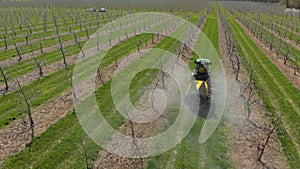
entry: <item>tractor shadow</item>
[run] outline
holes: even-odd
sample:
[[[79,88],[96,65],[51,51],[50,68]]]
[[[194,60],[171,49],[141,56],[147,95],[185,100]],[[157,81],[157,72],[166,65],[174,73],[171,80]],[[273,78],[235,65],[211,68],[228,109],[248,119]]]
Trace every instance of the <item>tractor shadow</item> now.
[[[208,119],[217,117],[215,113],[216,107],[214,103],[212,101],[211,104],[203,106],[199,106],[199,99],[194,97],[195,98],[189,98],[185,100],[186,103],[190,109],[191,112],[199,117],[201,117],[205,119]]]
[[[215,104],[212,102],[210,105],[202,107],[200,107],[197,114],[198,116],[203,118],[206,119],[215,118],[216,116],[215,112],[216,108]]]

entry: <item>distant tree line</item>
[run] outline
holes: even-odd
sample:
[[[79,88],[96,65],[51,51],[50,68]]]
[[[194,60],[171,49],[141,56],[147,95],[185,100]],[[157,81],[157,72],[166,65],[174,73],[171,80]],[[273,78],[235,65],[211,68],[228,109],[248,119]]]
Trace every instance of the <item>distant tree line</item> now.
[[[286,7],[289,8],[295,8],[300,9],[300,0],[281,0],[281,2],[283,5],[284,3]]]
[[[43,6],[47,5],[52,6],[71,7],[101,7],[101,6],[105,7],[138,8],[144,8],[163,9],[165,8],[170,9],[170,8],[174,9],[178,9],[182,8],[187,9],[192,9],[200,3],[206,3],[210,1],[219,1],[217,0],[0,0],[0,3],[7,5],[28,6],[28,5],[33,6]],[[278,3],[282,6],[288,8],[295,8],[300,9],[300,0],[227,0],[230,1],[246,1],[268,3]]]
[[[230,1],[241,1],[256,2],[272,3],[281,3],[279,4],[287,8],[295,8],[300,9],[300,0],[227,0]]]

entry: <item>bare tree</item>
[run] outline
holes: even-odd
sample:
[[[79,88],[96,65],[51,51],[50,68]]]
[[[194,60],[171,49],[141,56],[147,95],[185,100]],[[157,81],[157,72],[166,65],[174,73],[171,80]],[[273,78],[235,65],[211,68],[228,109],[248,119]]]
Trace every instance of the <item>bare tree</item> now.
[[[77,36],[75,32],[73,32],[73,35],[75,43],[79,43],[78,42]]]
[[[161,57],[160,59],[161,73],[161,79],[163,87],[164,90],[166,87],[166,79],[168,76],[168,75],[163,69],[163,65],[164,67],[163,62]]]
[[[46,10],[43,16],[43,29],[45,33],[47,29],[47,12]]]
[[[263,162],[261,160],[263,155],[271,137],[275,131],[276,130],[279,119],[277,119],[277,120],[273,126],[267,134],[265,138],[260,141],[257,147],[257,159],[259,162]]]
[[[284,64],[285,65],[286,65],[288,60],[289,60],[290,56],[289,55],[290,50],[288,49],[287,48],[287,53],[285,54],[283,58]]]
[[[34,54],[34,51],[32,51],[33,55],[33,59],[39,70],[39,78],[38,79],[42,78],[43,76],[42,63],[39,61],[37,59]]]
[[[1,66],[0,68],[0,72],[3,78],[4,84],[5,82],[5,93],[7,93],[9,88],[8,84],[8,80],[5,73],[4,72]]]
[[[244,89],[240,95],[242,98],[243,96],[244,102],[246,117],[246,119],[249,120],[250,118],[251,110],[251,106],[258,101],[253,98],[254,97],[256,93],[255,92],[255,87],[253,83],[253,71],[254,71],[252,66],[251,66],[249,74],[249,81],[247,85]]]
[[[26,44],[27,45],[29,41],[29,36],[28,32],[25,36]]]
[[[281,40],[283,39],[280,39],[280,43],[279,46],[276,51],[276,57],[278,57],[280,53],[283,41]]]
[[[43,48],[42,39],[40,37],[39,42],[40,50],[42,54],[44,53]]]
[[[296,64],[293,66],[294,71],[294,75],[297,75],[297,70],[298,72],[299,68]],[[298,57],[295,57],[295,62],[298,63]]]
[[[240,61],[239,57],[237,53],[235,53],[236,64],[236,68],[235,70],[236,76],[235,78],[238,82],[239,80],[239,73],[241,68],[240,67]]]
[[[128,117],[131,131],[131,136],[133,145],[135,146],[136,152],[138,155],[141,161],[141,166],[143,166],[143,160],[142,155],[140,151],[140,149],[137,143],[135,137],[136,139],[134,128],[133,122],[130,120],[130,117],[126,109],[126,113]]]
[[[7,39],[6,35],[3,35],[3,39],[5,48],[6,50],[8,48],[7,43]]]
[[[103,83],[104,85],[104,81],[102,72],[99,67],[97,70],[97,76],[99,79],[102,85]]]
[[[142,42],[142,38],[140,38],[137,42],[138,52],[140,52],[141,42]]]
[[[115,61],[115,67],[118,68],[119,67],[118,62],[118,55],[114,53]]]
[[[64,51],[62,47],[59,47],[61,53],[63,58],[63,62],[65,66],[66,67],[67,67],[66,58]]]
[[[15,41],[14,42],[15,49],[19,57],[18,61],[19,63],[22,59],[22,57],[20,53],[19,47],[17,45]]]
[[[270,42],[270,46],[269,50],[272,51],[274,42],[274,37],[273,35]]]
[[[85,30],[87,38],[87,39],[91,38],[89,36],[88,28],[85,29]]]
[[[25,102],[27,109],[27,115],[29,119],[31,134],[31,140],[35,139],[34,138],[34,123],[31,112],[31,106],[29,102],[29,98],[26,95],[22,88],[22,87],[19,82],[17,78],[16,81],[19,88],[19,91],[23,98]]]
[[[93,168],[89,166],[88,157],[88,153],[87,148],[85,143],[81,138],[80,143],[81,148],[82,146],[82,151],[84,159],[86,169],[91,169]]]
[[[151,36],[151,40],[152,44],[156,43],[154,41],[154,34],[152,32]]]

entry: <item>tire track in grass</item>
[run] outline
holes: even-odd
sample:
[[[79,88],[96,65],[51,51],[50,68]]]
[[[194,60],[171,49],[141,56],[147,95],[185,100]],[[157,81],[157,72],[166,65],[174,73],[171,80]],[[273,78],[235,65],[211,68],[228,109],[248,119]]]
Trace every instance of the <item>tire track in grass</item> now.
[[[290,102],[292,98],[289,98],[290,92],[287,96],[288,91],[280,91],[284,88],[278,87],[279,81],[287,83],[283,85],[286,85],[294,90],[293,87],[278,70],[263,54],[257,47],[254,49],[255,44],[250,40],[250,38],[243,33],[242,28],[231,18],[229,18],[230,24],[235,33],[235,37],[237,41],[241,44],[238,49],[246,60],[251,63],[256,63],[255,67],[257,74],[254,75],[257,80],[260,82],[255,85],[264,91],[262,96],[268,110],[270,111],[278,117],[279,115],[275,113],[277,106],[277,110],[282,110],[282,103],[284,103],[286,113],[283,116],[284,120],[280,120],[283,124],[278,129],[279,134],[279,138],[282,144],[289,163],[292,168],[300,164],[296,162],[299,160],[299,148],[296,148],[299,143],[299,138],[297,139],[298,132],[299,126],[298,120],[299,115],[296,110],[285,102],[284,98],[288,98]],[[284,126],[289,126],[286,133]],[[271,98],[269,97],[272,92],[273,97]],[[271,74],[270,70],[274,71]],[[293,100],[293,102],[300,100]],[[297,93],[291,93],[296,95]],[[276,105],[275,107],[272,105]]]

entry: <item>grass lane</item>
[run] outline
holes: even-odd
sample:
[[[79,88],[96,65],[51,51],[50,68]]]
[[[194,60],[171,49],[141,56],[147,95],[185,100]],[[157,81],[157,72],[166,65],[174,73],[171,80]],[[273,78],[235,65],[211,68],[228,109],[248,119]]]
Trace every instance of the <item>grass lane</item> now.
[[[163,154],[150,158],[147,162],[146,168],[150,169],[159,168],[173,169],[192,168],[233,168],[230,158],[226,155],[227,147],[228,147],[227,136],[228,130],[225,126],[223,120],[220,124],[212,136],[203,144],[199,144],[198,140],[201,129],[205,121],[204,119],[199,117],[196,121],[193,127],[190,131],[188,135],[175,147],[167,152]],[[207,35],[218,52],[218,26],[216,14],[215,8],[216,9],[215,3],[211,14],[207,16],[206,22],[203,28],[203,32]],[[173,108],[168,112],[175,112],[173,113],[169,113],[168,115],[170,120],[166,122],[165,126],[167,126],[174,121],[177,110]],[[194,55],[192,60],[189,65],[192,70],[194,67],[193,60],[199,57]]]
[[[39,80],[34,81],[28,85],[23,87],[24,92],[28,95],[33,94],[33,99],[30,99],[30,103],[32,108],[34,108],[42,104],[48,102],[52,98],[56,97],[62,92],[71,89],[70,75],[72,75],[74,65],[70,65],[66,70],[66,68],[55,72],[47,76],[46,76]],[[13,92],[8,94],[0,97],[1,106],[0,104],[0,128],[1,128],[7,125],[12,121],[26,114],[25,112],[20,110],[20,106],[21,107],[25,106],[19,102],[19,94],[17,90]],[[104,68],[113,62],[116,58],[120,59],[126,56],[128,51],[130,53],[138,48],[135,45],[141,36],[143,36],[143,43],[151,39],[151,35],[147,35],[143,35],[134,37],[124,41],[115,46],[109,51],[104,59],[101,64],[101,67]],[[83,68],[84,69],[89,66],[87,62]],[[93,63],[93,60],[88,61]],[[114,54],[118,53],[118,55]],[[84,74],[80,76],[84,76]]]
[[[253,63],[255,70],[254,76],[255,82],[256,87],[262,91],[261,96],[268,111],[274,114],[274,119],[280,116],[280,112],[284,112],[280,125],[278,128],[278,135],[283,147],[285,153],[288,159],[288,162],[291,168],[299,168],[299,157],[296,144],[300,145],[300,140],[298,136],[300,131],[299,116],[300,95],[298,90],[294,88],[287,78],[279,71],[275,65],[273,65],[263,53],[237,23],[233,18],[229,18],[230,25],[233,31],[234,37],[237,44],[239,44],[237,48],[244,61],[248,63]]]
[[[88,153],[91,158],[89,160],[90,164],[94,158],[95,160],[99,147],[95,143],[88,139],[77,119],[75,113],[69,113],[66,117],[58,121],[58,123],[48,129],[40,136],[34,139],[33,143],[31,145],[34,149],[25,148],[24,150],[17,155],[7,160],[4,165],[4,168],[22,168],[22,166],[29,166],[32,168],[57,168],[58,165],[62,168],[85,168],[84,161],[74,161],[74,158],[79,159],[83,157],[79,145],[80,139],[84,139],[86,147],[91,147]],[[124,119],[116,110],[113,104],[110,92],[111,85],[111,81],[106,83],[96,91],[96,95],[100,109],[103,115],[110,124],[116,128],[123,123]],[[130,91],[133,100],[137,100],[143,94],[139,92],[154,80],[154,74],[158,72],[158,70],[145,70],[133,79]],[[174,51],[173,47],[177,42],[170,38],[167,38],[156,45],[163,44],[165,50],[167,48]],[[52,135],[56,135],[57,132],[66,133],[59,137],[52,138]],[[57,125],[62,126],[61,129],[54,127]],[[70,131],[69,126],[74,126]],[[157,61],[158,65],[160,62],[158,59]]]
[[[3,168],[21,168],[24,166],[29,166],[32,168],[85,168],[84,162],[75,160],[73,159],[82,159],[82,153],[80,153],[80,146],[76,143],[78,143],[77,135],[82,136],[80,139],[84,140],[87,147],[91,147],[88,152],[90,164],[96,157],[95,151],[98,153],[99,147],[89,140],[83,131],[74,113],[69,113],[64,119],[59,120],[57,124],[52,126],[40,136],[34,139],[34,141],[30,145],[36,149],[25,148],[22,152],[6,161]],[[120,114],[115,110],[110,92],[111,81],[106,83],[96,91],[96,95],[100,109],[106,119],[112,126],[116,127],[123,123],[124,120]],[[131,100],[137,100],[142,95],[141,90],[146,90],[143,88],[153,81],[154,75],[159,70],[147,70],[142,72],[133,79],[130,86]],[[178,42],[170,38],[165,38],[155,46],[166,50],[175,51],[174,45]],[[52,139],[52,135],[56,134],[55,132],[67,133],[66,137],[57,137]],[[66,130],[70,125],[75,127],[69,131],[66,132],[61,130]],[[61,125],[63,129],[55,128],[56,125]],[[160,60],[156,60],[157,64],[160,64]],[[53,141],[47,142],[48,138]],[[55,156],[58,152],[62,154]],[[135,65],[139,67],[144,65]]]

